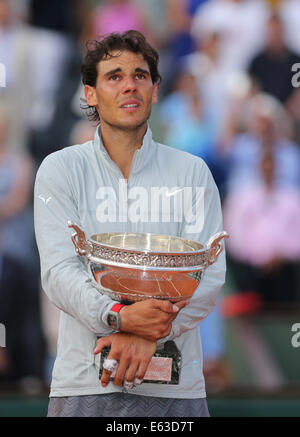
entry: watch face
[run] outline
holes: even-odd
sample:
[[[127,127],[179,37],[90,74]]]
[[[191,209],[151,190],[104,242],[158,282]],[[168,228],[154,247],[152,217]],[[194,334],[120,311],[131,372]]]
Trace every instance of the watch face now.
[[[118,329],[118,320],[117,313],[109,313],[107,317],[107,322],[110,327],[116,330]]]

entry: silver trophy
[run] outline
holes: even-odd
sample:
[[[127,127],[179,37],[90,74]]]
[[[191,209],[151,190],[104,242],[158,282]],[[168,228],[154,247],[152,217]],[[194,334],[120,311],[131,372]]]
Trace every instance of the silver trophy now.
[[[210,238],[208,242],[204,244],[174,236],[145,233],[133,233],[121,232],[96,234],[87,239],[84,232],[75,224],[68,222],[68,226],[75,230],[71,237],[77,253],[85,258],[94,287],[100,292],[123,304],[128,304],[147,299],[157,299],[168,300],[174,303],[191,298],[198,286],[206,268],[215,263],[223,248],[221,240],[230,236],[224,231],[218,233]],[[180,371],[181,356],[174,342],[167,342],[164,349],[156,352],[148,368],[145,378],[145,382],[154,382],[174,384],[178,384]],[[101,354],[102,364],[109,351]],[[162,374],[168,375],[162,379]]]

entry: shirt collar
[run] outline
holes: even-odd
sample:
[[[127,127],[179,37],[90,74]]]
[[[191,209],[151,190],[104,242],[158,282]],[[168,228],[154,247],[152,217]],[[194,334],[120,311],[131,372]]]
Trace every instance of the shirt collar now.
[[[143,142],[141,148],[137,149],[134,154],[131,167],[130,174],[135,174],[142,170],[147,164],[151,157],[154,152],[155,144],[152,139],[152,132],[148,124],[146,134],[144,135]],[[101,136],[101,130],[100,125],[96,130],[94,138],[94,146],[96,150],[96,153],[100,153],[101,160],[107,165],[114,171],[120,171],[119,167],[116,164],[110,157],[103,143]]]

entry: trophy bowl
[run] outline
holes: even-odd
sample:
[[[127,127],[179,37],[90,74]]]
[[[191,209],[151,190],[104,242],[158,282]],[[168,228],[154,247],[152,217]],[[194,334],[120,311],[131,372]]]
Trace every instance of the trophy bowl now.
[[[114,300],[127,304],[146,299],[160,299],[175,302],[190,298],[194,293],[198,286],[205,269],[216,261],[223,248],[220,242],[223,238],[229,238],[227,231],[220,232],[210,238],[208,242],[204,244],[174,236],[145,233],[134,233],[126,232],[104,233],[92,235],[87,241],[84,231],[75,224],[69,221],[67,225],[75,230],[71,237],[77,253],[85,258],[92,279],[92,283],[99,292],[107,295]]]

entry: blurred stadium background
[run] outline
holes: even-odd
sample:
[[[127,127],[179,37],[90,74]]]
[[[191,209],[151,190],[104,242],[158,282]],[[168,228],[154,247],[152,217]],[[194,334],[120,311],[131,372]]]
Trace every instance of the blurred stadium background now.
[[[150,123],[156,140],[190,152],[205,159],[212,172],[221,194],[224,216],[224,228],[232,235],[227,246],[228,274],[217,308],[200,326],[203,348],[209,408],[212,416],[300,416],[300,345],[295,324],[300,323],[300,79],[297,74],[300,69],[300,0],[0,0],[0,137],[0,322],[6,326],[6,347],[0,347],[0,416],[46,416],[49,388],[56,347],[58,311],[47,299],[40,286],[38,252],[35,244],[33,224],[33,185],[37,168],[47,155],[66,146],[83,142],[93,137],[95,127],[91,126],[79,106],[83,91],[80,78],[80,65],[87,40],[96,39],[112,31],[141,30],[160,52],[160,71],[163,77],[158,104],[153,109]]]

